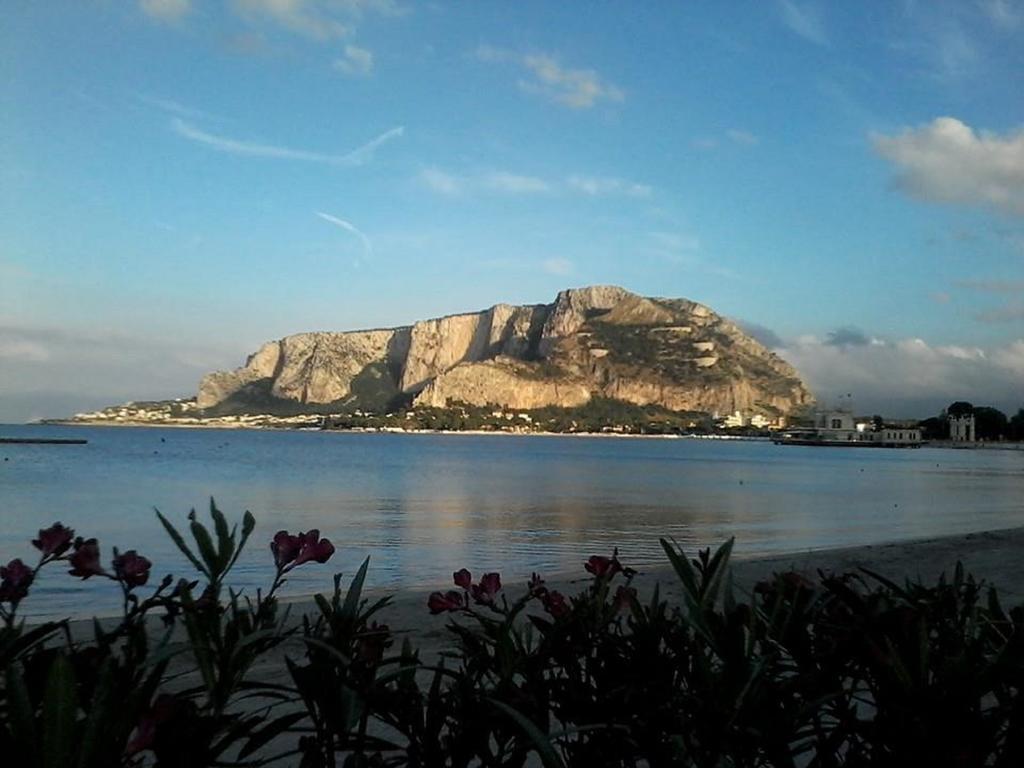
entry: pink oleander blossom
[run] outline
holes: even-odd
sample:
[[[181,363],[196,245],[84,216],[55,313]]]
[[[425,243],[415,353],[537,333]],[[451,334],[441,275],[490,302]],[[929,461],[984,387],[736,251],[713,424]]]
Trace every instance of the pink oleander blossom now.
[[[479,583],[471,586],[471,593],[474,599],[478,604],[487,605],[493,605],[495,597],[502,588],[500,577],[498,573],[493,572],[484,574]]]
[[[335,547],[327,538],[321,539],[318,529],[313,529],[308,532],[301,532],[296,535],[292,535],[283,530],[276,533],[270,545],[277,568],[283,572],[291,569],[310,561],[326,563],[335,552]]]
[[[546,591],[542,598],[542,602],[546,611],[553,617],[557,619],[568,612],[570,607],[564,595],[556,590]]]
[[[34,579],[34,575],[32,569],[25,565],[20,558],[11,560],[6,566],[0,566],[0,602],[16,603],[23,599],[27,596],[29,587]]]
[[[71,546],[75,532],[56,521],[51,527],[39,530],[39,538],[32,541],[33,545],[42,552],[42,557],[58,557],[64,554]]]
[[[463,568],[453,573],[453,581],[455,585],[467,591],[471,587],[472,577],[471,572],[465,568]]]
[[[101,575],[105,573],[100,563],[100,551],[96,538],[84,540],[80,537],[76,537],[74,544],[74,550],[68,559],[71,568],[68,574],[86,579],[94,575]]]
[[[458,610],[464,607],[463,593],[452,590],[444,593],[439,591],[431,593],[428,599],[428,607],[431,614],[436,614]]]
[[[322,564],[327,562],[333,555],[335,551],[334,545],[326,538],[321,539],[317,529],[313,529],[306,533],[300,533],[298,537],[300,541],[300,547],[298,555],[295,559],[293,567],[312,561],[315,561]]]
[[[144,585],[148,580],[152,563],[146,558],[137,554],[136,550],[130,550],[122,554],[117,555],[112,561],[115,577],[131,588]]]
[[[607,576],[610,577],[623,570],[616,556],[610,557],[594,555],[584,564],[585,570],[599,578]]]

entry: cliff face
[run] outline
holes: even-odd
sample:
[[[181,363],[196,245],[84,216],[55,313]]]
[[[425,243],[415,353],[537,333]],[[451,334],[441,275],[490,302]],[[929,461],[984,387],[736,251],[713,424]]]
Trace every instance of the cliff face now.
[[[265,344],[236,371],[211,373],[201,381],[196,405],[208,411],[257,410],[273,406],[384,409],[402,401],[440,407],[456,402],[526,410],[546,406],[578,406],[598,395],[643,405],[656,404],[675,410],[718,412],[746,411],[787,413],[813,400],[794,369],[728,321],[702,305],[682,299],[645,298],[611,285],[562,291],[551,305],[522,306],[498,305],[484,311],[429,320],[401,328],[367,331],[299,334]]]

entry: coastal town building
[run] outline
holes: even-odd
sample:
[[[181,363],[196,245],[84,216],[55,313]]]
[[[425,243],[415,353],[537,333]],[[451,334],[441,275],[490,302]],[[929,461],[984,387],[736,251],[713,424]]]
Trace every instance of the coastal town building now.
[[[949,431],[949,439],[954,442],[975,442],[976,438],[975,416],[972,414],[965,414],[961,415],[951,415],[948,417]]]

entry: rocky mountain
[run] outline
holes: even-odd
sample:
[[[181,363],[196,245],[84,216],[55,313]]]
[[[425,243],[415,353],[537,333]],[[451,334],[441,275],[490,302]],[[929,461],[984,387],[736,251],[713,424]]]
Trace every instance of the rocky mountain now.
[[[240,369],[206,375],[200,385],[196,404],[204,413],[361,409],[378,411],[410,404],[442,407],[455,402],[523,410],[549,406],[579,406],[598,396],[644,405],[659,405],[676,411],[788,413],[811,402],[813,397],[790,365],[707,307],[688,300],[642,297],[615,286],[593,286],[562,291],[551,305],[520,306],[500,304],[483,311],[433,319],[398,328],[362,331],[302,333],[264,344]]]

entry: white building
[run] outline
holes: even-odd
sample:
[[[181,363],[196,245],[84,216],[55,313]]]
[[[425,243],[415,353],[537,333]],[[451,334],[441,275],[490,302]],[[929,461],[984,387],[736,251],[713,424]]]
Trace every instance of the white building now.
[[[954,442],[973,442],[976,440],[975,419],[973,414],[956,416],[950,415],[948,418],[950,440]]]
[[[881,429],[873,432],[868,433],[870,441],[893,447],[920,445],[921,441],[921,430],[916,427],[885,426]]]

